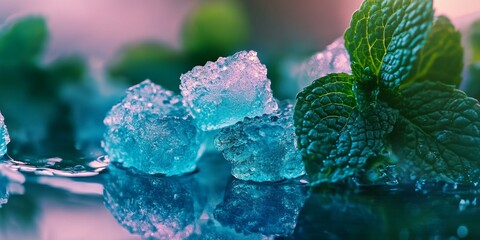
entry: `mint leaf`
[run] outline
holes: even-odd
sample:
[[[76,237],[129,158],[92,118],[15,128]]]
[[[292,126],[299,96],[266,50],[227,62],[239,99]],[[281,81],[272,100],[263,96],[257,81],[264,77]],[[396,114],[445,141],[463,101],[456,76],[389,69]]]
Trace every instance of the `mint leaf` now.
[[[43,51],[47,40],[48,32],[44,18],[38,17],[27,17],[20,19],[11,25],[4,28],[0,34],[0,64],[14,64],[35,61]]]
[[[358,11],[353,15],[350,27],[345,34],[345,45],[349,53],[353,72],[362,82],[368,79],[375,79],[380,80],[381,85],[388,87],[396,87],[407,78],[427,37],[433,18],[432,0],[366,0]]]
[[[382,104],[368,107],[362,111],[357,110],[353,90],[353,83],[354,77],[346,74],[331,74],[317,80],[298,94],[294,117],[298,146],[302,154],[306,170],[310,178],[312,186],[324,182],[336,182],[352,175],[370,159],[375,157],[383,148],[385,135],[392,131],[397,114]]]
[[[427,81],[413,84],[400,92],[401,96],[391,100],[391,105],[399,110],[400,115],[391,138],[394,151],[409,171],[413,172],[419,177],[432,181],[465,182],[472,180],[479,166],[478,154],[480,150],[480,106],[477,100],[467,97],[464,93],[449,86],[436,82]]]
[[[427,41],[424,47],[419,54],[419,59],[413,67],[411,75],[404,84],[424,80],[437,81],[452,85],[457,85],[460,83],[463,66],[463,49],[461,45],[461,36],[460,32],[456,31],[454,26],[447,17],[441,16],[436,19],[436,20],[431,30]]]

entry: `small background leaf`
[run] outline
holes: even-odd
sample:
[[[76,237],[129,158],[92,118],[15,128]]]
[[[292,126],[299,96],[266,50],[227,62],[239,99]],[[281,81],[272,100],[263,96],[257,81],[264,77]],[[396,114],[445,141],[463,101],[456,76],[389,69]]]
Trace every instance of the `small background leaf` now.
[[[0,33],[0,63],[6,64],[4,63],[16,64],[20,62],[28,62],[33,60],[37,60],[43,51],[48,37],[48,32],[45,20],[40,17],[26,17],[19,20],[3,29]]]
[[[456,31],[454,26],[447,17],[441,16],[436,19],[436,20],[431,30],[427,41],[424,47],[419,54],[419,59],[414,66],[411,74],[404,84],[425,80],[436,81],[451,85],[458,85],[462,78],[461,76],[463,68],[463,48],[461,44],[461,36],[460,32]]]
[[[470,28],[470,44],[472,47],[473,53],[473,57],[472,61],[475,62],[479,62],[480,60],[480,20],[478,20],[474,22]]]

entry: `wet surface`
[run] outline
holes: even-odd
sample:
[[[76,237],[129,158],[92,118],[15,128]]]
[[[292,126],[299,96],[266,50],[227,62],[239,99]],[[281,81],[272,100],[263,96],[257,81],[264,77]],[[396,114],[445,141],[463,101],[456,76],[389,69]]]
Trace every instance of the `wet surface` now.
[[[395,239],[479,239],[480,231],[477,225],[480,221],[479,191],[477,186],[458,186],[446,184],[419,184],[410,186],[366,187],[346,190],[339,186],[309,191],[303,178],[275,183],[256,183],[233,179],[229,173],[230,167],[220,154],[207,154],[200,160],[197,172],[183,176],[172,177],[139,175],[134,172],[111,165],[94,176],[84,177],[67,177],[63,174],[42,174],[46,171],[25,171],[10,161],[2,164],[0,170],[0,239],[198,239]]]

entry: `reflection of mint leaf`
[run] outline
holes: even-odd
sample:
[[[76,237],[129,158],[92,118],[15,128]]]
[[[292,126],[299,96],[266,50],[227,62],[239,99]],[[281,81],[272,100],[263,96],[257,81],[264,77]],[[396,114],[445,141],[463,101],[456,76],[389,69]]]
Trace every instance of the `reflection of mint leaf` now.
[[[365,164],[369,159],[377,156],[379,152],[383,150],[385,135],[391,132],[396,118],[395,113],[382,105],[371,106],[362,113],[355,108],[355,100],[352,89],[353,76],[344,74],[326,76],[317,80],[298,95],[295,116],[296,133],[299,138],[299,147],[305,160],[306,170],[313,184],[330,181],[336,182],[354,174],[357,169]]]
[[[461,80],[461,75],[463,67],[463,49],[461,45],[461,35],[454,27],[448,18],[441,16],[435,22],[431,30],[427,41],[424,47],[421,51],[418,58],[420,58],[414,66],[411,75],[407,81],[412,82],[427,80],[433,81],[437,81],[453,85],[458,85]]]
[[[471,180],[472,172],[478,169],[479,164],[478,157],[480,150],[480,107],[475,99],[467,97],[464,93],[449,86],[439,83],[426,81],[412,85],[401,91],[401,97],[391,100],[391,105],[399,110],[400,114],[395,130],[391,137],[392,143],[395,151],[406,164],[409,170],[428,180],[458,181],[462,182]]]
[[[7,62],[11,63],[26,62],[34,60],[39,57],[45,47],[48,34],[46,24],[44,19],[39,17],[26,17],[28,18],[23,18],[11,25],[4,28],[0,34],[0,62]]]
[[[432,0],[366,0],[358,11],[353,15],[350,27],[345,34],[345,45],[350,55],[350,59],[352,63],[352,70],[355,75],[360,78],[359,81],[365,81],[367,77],[379,77],[382,84],[387,87],[396,87],[407,78],[421,48],[424,43],[430,27],[433,17]]]

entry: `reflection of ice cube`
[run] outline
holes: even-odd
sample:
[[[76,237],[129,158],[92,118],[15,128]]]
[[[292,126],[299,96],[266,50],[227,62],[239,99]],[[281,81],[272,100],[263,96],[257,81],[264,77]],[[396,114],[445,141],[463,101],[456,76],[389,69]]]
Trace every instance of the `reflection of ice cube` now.
[[[248,234],[255,233],[259,233],[266,236],[288,236],[293,232],[296,225],[296,219],[307,197],[308,193],[308,186],[290,182],[288,183],[257,183],[239,180],[234,180],[228,187],[225,194],[224,201],[216,207],[214,216],[218,222],[225,226],[231,227],[240,233]]]
[[[133,167],[141,171],[152,174],[157,173],[168,175],[177,175],[193,171],[201,151],[202,135],[195,126],[193,120],[188,114],[181,101],[181,97],[147,80],[127,90],[127,95],[119,104],[115,105],[104,120],[107,130],[104,136],[103,147],[113,162],[120,162],[126,167]]]
[[[112,166],[108,175],[104,190],[104,201],[107,208],[118,222],[125,228],[132,233],[137,234],[146,239],[184,239],[194,233],[195,223],[194,192],[196,189],[196,184],[192,176],[168,177],[138,176]]]
[[[186,104],[190,109],[193,116],[196,120],[198,126],[203,130],[213,130],[234,124],[246,117],[252,117],[261,115],[265,113],[270,113],[277,109],[277,104],[273,98],[270,86],[270,80],[267,79],[267,69],[259,60],[256,52],[252,51],[249,52],[243,51],[226,58],[221,57],[215,62],[209,62],[203,67],[198,66],[181,76],[181,84],[180,88]]]
[[[271,114],[261,116],[252,118],[246,118],[241,122],[223,129],[220,132],[216,137],[215,142],[218,150],[222,152],[225,158],[232,163],[232,175],[239,179],[246,180],[250,180],[259,182],[266,181],[279,181],[287,178],[295,178],[304,174],[304,165],[299,152],[296,147],[296,142],[293,124],[293,105],[287,101],[280,104],[280,109]]]
[[[332,73],[351,73],[350,60],[349,55],[346,49],[345,49],[343,37],[338,39],[329,45],[328,45],[326,49],[313,55],[310,59],[294,67],[292,74],[297,81],[300,89],[302,89],[307,86],[311,84],[314,80]]]
[[[199,227],[196,231],[196,235],[192,235],[187,239],[192,240],[250,240],[268,240],[274,238],[268,238],[260,234],[251,234],[245,235],[241,233],[238,233],[234,230],[230,228],[221,226],[219,223],[212,220],[200,220],[199,223]]]
[[[9,195],[8,190],[8,179],[2,175],[1,176],[1,172],[0,175],[0,208],[5,204],[8,202]]]
[[[6,154],[7,152],[7,145],[10,141],[9,132],[8,134],[7,128],[4,122],[4,118],[2,114],[0,113],[0,152],[0,156],[2,156]]]

